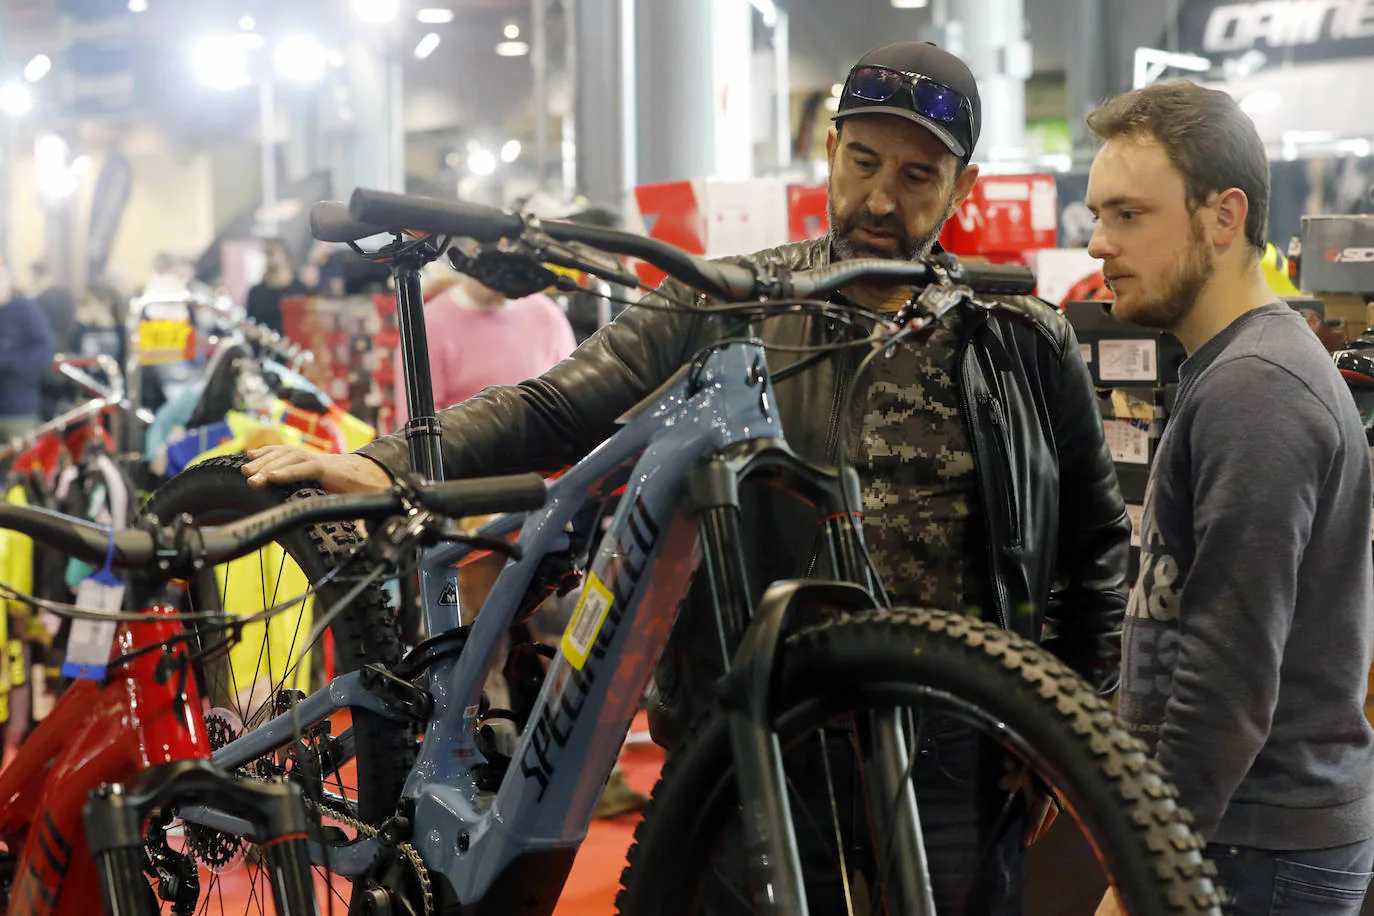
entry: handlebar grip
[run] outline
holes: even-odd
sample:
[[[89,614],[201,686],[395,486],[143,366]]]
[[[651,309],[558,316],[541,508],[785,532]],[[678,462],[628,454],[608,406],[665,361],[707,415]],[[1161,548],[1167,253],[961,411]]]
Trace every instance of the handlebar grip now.
[[[489,206],[454,200],[446,200],[357,188],[350,199],[349,212],[353,220],[398,230],[405,229],[468,237],[481,241],[495,241],[505,238],[516,238],[525,230],[524,220],[520,215]]]
[[[424,508],[451,518],[507,512],[526,511],[540,508],[547,502],[547,489],[544,479],[538,474],[515,475],[467,479],[424,484],[420,490],[417,499]]]
[[[385,227],[369,224],[352,218],[349,211],[349,205],[339,201],[322,201],[315,204],[310,210],[310,230],[313,237],[320,242],[343,243],[355,242],[361,239],[388,232]]]
[[[974,293],[989,295],[1029,295],[1035,290],[1036,278],[1030,268],[1017,264],[968,264],[960,262],[957,272],[951,273],[951,278],[957,283],[968,286]]]

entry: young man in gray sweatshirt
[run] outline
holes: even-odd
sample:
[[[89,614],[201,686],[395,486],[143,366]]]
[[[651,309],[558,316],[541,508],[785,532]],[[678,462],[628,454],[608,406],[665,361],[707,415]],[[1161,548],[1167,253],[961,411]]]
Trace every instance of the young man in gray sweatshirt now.
[[[1120,712],[1170,773],[1208,846],[1236,914],[1357,914],[1374,867],[1374,735],[1362,712],[1374,643],[1374,588],[1370,549],[1371,475],[1365,436],[1355,405],[1331,359],[1298,314],[1276,300],[1261,275],[1259,257],[1265,242],[1270,177],[1265,151],[1249,118],[1223,93],[1180,82],[1153,86],[1110,100],[1087,120],[1103,145],[1092,168],[1086,202],[1098,220],[1090,247],[1116,297],[1112,312],[1119,320],[1170,331],[1187,347],[1176,404],[1158,448],[1146,498],[1140,574],[1124,624]],[[1098,913],[1114,913],[1118,902],[1110,891]]]

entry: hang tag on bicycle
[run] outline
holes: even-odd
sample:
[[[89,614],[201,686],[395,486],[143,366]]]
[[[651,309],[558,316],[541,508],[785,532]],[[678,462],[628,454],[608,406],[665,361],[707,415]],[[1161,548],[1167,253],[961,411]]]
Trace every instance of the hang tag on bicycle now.
[[[61,670],[64,676],[73,678],[99,680],[104,678],[119,621],[112,619],[73,619],[69,634],[67,654]],[[114,574],[108,564],[95,574],[82,580],[78,588],[75,603],[81,609],[97,613],[114,615],[122,610],[125,585]]]

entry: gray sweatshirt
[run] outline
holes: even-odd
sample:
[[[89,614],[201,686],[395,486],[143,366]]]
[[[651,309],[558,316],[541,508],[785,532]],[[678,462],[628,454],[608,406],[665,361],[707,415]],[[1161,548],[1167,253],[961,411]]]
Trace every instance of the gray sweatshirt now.
[[[1351,843],[1374,836],[1374,735],[1362,712],[1374,643],[1374,566],[1371,562],[1371,470],[1364,432],[1352,397],[1328,355],[1297,313],[1279,303],[1247,312],[1184,362],[1175,410],[1161,439],[1146,497],[1140,576],[1132,594],[1124,629],[1120,711],[1134,732],[1154,746],[1206,840],[1276,850],[1312,849]]]

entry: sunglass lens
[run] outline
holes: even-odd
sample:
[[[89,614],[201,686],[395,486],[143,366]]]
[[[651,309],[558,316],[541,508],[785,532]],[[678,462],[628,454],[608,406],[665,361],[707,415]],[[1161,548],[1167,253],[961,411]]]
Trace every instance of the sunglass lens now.
[[[862,100],[874,102],[886,102],[901,88],[903,81],[902,75],[893,71],[875,67],[863,67],[852,72],[849,81],[849,93]]]
[[[947,122],[955,120],[958,114],[961,98],[955,91],[938,84],[920,79],[914,86],[914,98],[918,112],[936,120]]]

